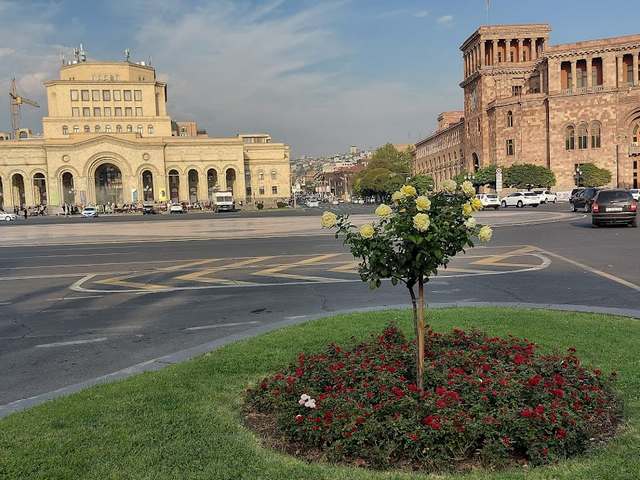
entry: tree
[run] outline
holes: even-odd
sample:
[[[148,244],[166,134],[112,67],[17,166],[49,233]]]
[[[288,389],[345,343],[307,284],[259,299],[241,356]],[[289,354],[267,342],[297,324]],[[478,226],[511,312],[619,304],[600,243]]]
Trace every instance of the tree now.
[[[336,238],[342,237],[354,256],[360,259],[359,272],[361,279],[374,288],[380,287],[382,279],[390,279],[392,284],[403,283],[408,290],[412,301],[414,326],[416,337],[416,384],[421,390],[423,386],[426,329],[424,319],[424,286],[440,267],[445,267],[456,254],[473,245],[473,239],[476,235],[481,241],[489,241],[492,234],[490,227],[478,225],[471,212],[483,208],[480,200],[474,198],[475,190],[471,182],[465,182],[460,186],[451,180],[443,182],[443,190],[432,194],[418,196],[417,188],[406,184],[393,194],[393,206],[382,204],[375,211],[380,220],[376,223],[362,225],[358,230],[351,224],[347,215],[338,216],[331,212],[323,212],[322,225],[326,228],[336,228]]]
[[[556,183],[555,174],[550,170],[541,166],[530,164],[516,164],[504,170],[503,177],[504,184],[508,187],[517,188],[529,188],[540,187],[549,188]]]
[[[361,196],[372,196],[381,201],[388,197],[404,183],[410,174],[411,160],[411,154],[408,152],[400,152],[391,144],[387,144],[378,149],[373,155],[366,168],[359,173],[354,180],[354,188],[357,194]]]
[[[409,181],[408,184],[413,186],[417,191],[419,195],[425,195],[429,192],[433,190],[434,186],[434,182],[433,178],[429,175],[424,175],[421,174],[413,176]]]
[[[483,186],[488,186],[495,189],[496,187],[496,165],[488,165],[488,166],[481,168],[475,173],[473,181],[474,185],[478,187]]]
[[[591,187],[601,187],[611,182],[612,175],[609,170],[598,167],[592,163],[585,163],[580,166],[581,174],[578,179],[580,186]]]

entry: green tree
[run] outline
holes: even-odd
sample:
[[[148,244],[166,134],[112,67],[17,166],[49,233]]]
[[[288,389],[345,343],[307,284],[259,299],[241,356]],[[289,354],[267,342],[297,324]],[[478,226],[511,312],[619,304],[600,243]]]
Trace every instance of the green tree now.
[[[366,168],[358,174],[354,180],[354,189],[359,196],[374,196],[378,201],[382,201],[387,198],[404,183],[410,174],[411,160],[411,154],[408,152],[400,152],[391,144],[387,144],[378,149],[373,155]]]
[[[478,169],[474,176],[473,182],[475,186],[488,186],[495,189],[496,185],[496,165],[488,165],[488,166]]]
[[[609,170],[598,167],[592,163],[585,163],[580,166],[581,174],[578,180],[579,180],[580,186],[591,187],[601,187],[611,182],[612,175]]]
[[[434,189],[434,182],[433,178],[429,175],[424,175],[421,174],[413,176],[409,181],[408,184],[416,188],[417,192],[421,195],[425,195]]]
[[[333,212],[323,212],[322,225],[326,228],[337,228],[336,238],[342,237],[354,257],[361,259],[359,270],[361,279],[373,288],[380,287],[382,279],[390,279],[393,286],[402,283],[408,290],[412,301],[414,325],[417,343],[416,356],[416,386],[423,388],[426,329],[424,318],[424,285],[458,253],[474,245],[473,240],[476,236],[482,241],[489,241],[492,234],[490,227],[478,225],[472,215],[473,211],[482,209],[481,201],[474,198],[475,190],[469,181],[459,186],[450,180],[443,182],[443,190],[426,196],[419,196],[416,187],[405,185],[392,195],[393,206],[382,204],[376,210],[379,222],[363,225],[358,229],[351,224],[347,215],[336,216]]]
[[[529,189],[539,187],[549,188],[556,183],[555,174],[550,170],[541,166],[530,164],[516,164],[504,170],[503,177],[504,184],[508,187],[515,188],[525,188]]]

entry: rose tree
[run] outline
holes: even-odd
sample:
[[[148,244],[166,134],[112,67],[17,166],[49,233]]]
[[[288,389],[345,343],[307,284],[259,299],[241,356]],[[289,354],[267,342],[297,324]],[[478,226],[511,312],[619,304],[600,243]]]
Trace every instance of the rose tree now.
[[[420,197],[412,185],[406,185],[392,195],[392,206],[381,204],[376,210],[379,222],[363,225],[358,229],[351,224],[347,215],[338,216],[331,212],[325,212],[322,217],[322,225],[326,228],[336,228],[336,238],[342,237],[355,257],[361,259],[359,271],[362,280],[368,282],[371,288],[379,287],[382,279],[390,279],[394,286],[401,282],[408,289],[412,300],[414,324],[417,344],[416,359],[416,383],[419,389],[423,387],[425,349],[424,294],[424,285],[442,267],[446,267],[455,255],[474,245],[473,241],[476,236],[483,242],[488,242],[493,234],[489,226],[480,226],[472,216],[473,212],[482,209],[481,200],[474,198],[475,190],[472,184],[467,181],[458,186],[453,180],[443,181],[442,190]]]

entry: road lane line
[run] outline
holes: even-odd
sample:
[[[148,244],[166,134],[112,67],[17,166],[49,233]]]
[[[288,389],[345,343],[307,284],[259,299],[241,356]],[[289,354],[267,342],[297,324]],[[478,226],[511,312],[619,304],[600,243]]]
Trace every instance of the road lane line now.
[[[176,277],[172,280],[195,281],[205,283],[229,285],[255,285],[255,282],[250,282],[213,277],[207,277],[207,275],[228,270],[237,269],[241,267],[250,266],[268,259],[275,258],[271,256],[261,256],[259,257],[254,257],[223,265],[207,268],[203,270],[199,270],[194,272]],[[187,266],[193,265],[192,263]]]
[[[254,325],[260,323],[259,321],[250,321],[248,322],[241,322],[233,323],[219,324],[199,326],[184,328],[185,331],[196,331],[210,329],[229,327],[241,326],[246,325]]]
[[[331,278],[325,277],[301,275],[282,273],[283,271],[298,267],[302,267],[312,265],[337,256],[342,255],[342,253],[336,253],[332,254],[319,255],[292,263],[262,270],[257,272],[252,273],[251,275],[298,280],[305,280],[311,282],[319,282],[335,280]]]
[[[557,258],[584,270],[612,281],[619,284],[640,292],[640,285],[635,284],[622,278],[601,270],[596,269],[580,262],[550,251],[538,248],[538,251],[544,254]]]
[[[100,337],[100,338],[81,340],[70,341],[64,342],[57,342],[53,343],[36,345],[35,348],[46,348],[61,347],[79,345],[86,344],[103,342],[107,340],[107,337]]]
[[[60,301],[73,300],[88,299],[97,298],[101,298],[104,296],[102,295],[88,295],[86,296],[82,296],[66,297],[54,298],[46,299],[46,301]]]

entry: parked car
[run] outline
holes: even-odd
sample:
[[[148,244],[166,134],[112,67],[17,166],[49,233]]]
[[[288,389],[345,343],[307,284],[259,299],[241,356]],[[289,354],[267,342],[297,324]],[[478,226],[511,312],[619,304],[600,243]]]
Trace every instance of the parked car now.
[[[601,189],[593,187],[583,189],[579,194],[574,197],[572,204],[572,208],[575,213],[579,209],[583,209],[585,213],[589,213],[591,211],[591,207],[593,200],[596,195]]]
[[[98,212],[96,208],[97,207],[88,206],[84,207],[81,213],[81,216],[87,218],[97,218],[98,216]]]
[[[171,204],[169,208],[169,213],[172,214],[182,214],[186,213],[184,208],[182,204]]]
[[[632,194],[633,198],[637,201],[640,201],[640,189],[631,189],[628,191]]]
[[[548,203],[556,203],[557,201],[557,194],[548,190],[534,190],[534,193],[538,194],[540,198],[540,202],[541,204]]]
[[[151,214],[152,215],[157,214],[157,212],[154,205],[152,204],[144,204],[143,207],[142,211],[143,215],[147,215]]]
[[[14,213],[9,213],[2,211],[0,211],[0,221],[4,221],[8,222],[17,220],[18,219],[17,215],[13,214]]]
[[[308,199],[306,203],[306,206],[310,208],[317,208],[320,206],[320,202],[316,199]]]
[[[569,201],[569,203],[573,206],[575,199],[586,189],[583,187],[573,188],[570,194]]]
[[[496,211],[500,206],[500,200],[497,194],[487,193],[485,194],[477,194],[476,196],[482,203],[483,209],[490,208],[494,208]]]
[[[501,202],[501,206],[505,208],[509,206],[514,206],[518,208],[522,208],[526,206],[538,207],[540,203],[540,198],[536,193],[528,191],[524,192],[516,192],[512,193],[507,196],[502,198]]]
[[[592,217],[592,225],[597,227],[606,224],[626,224],[637,228],[637,209],[638,203],[629,191],[618,189],[612,190],[600,190],[596,195],[591,205]]]

